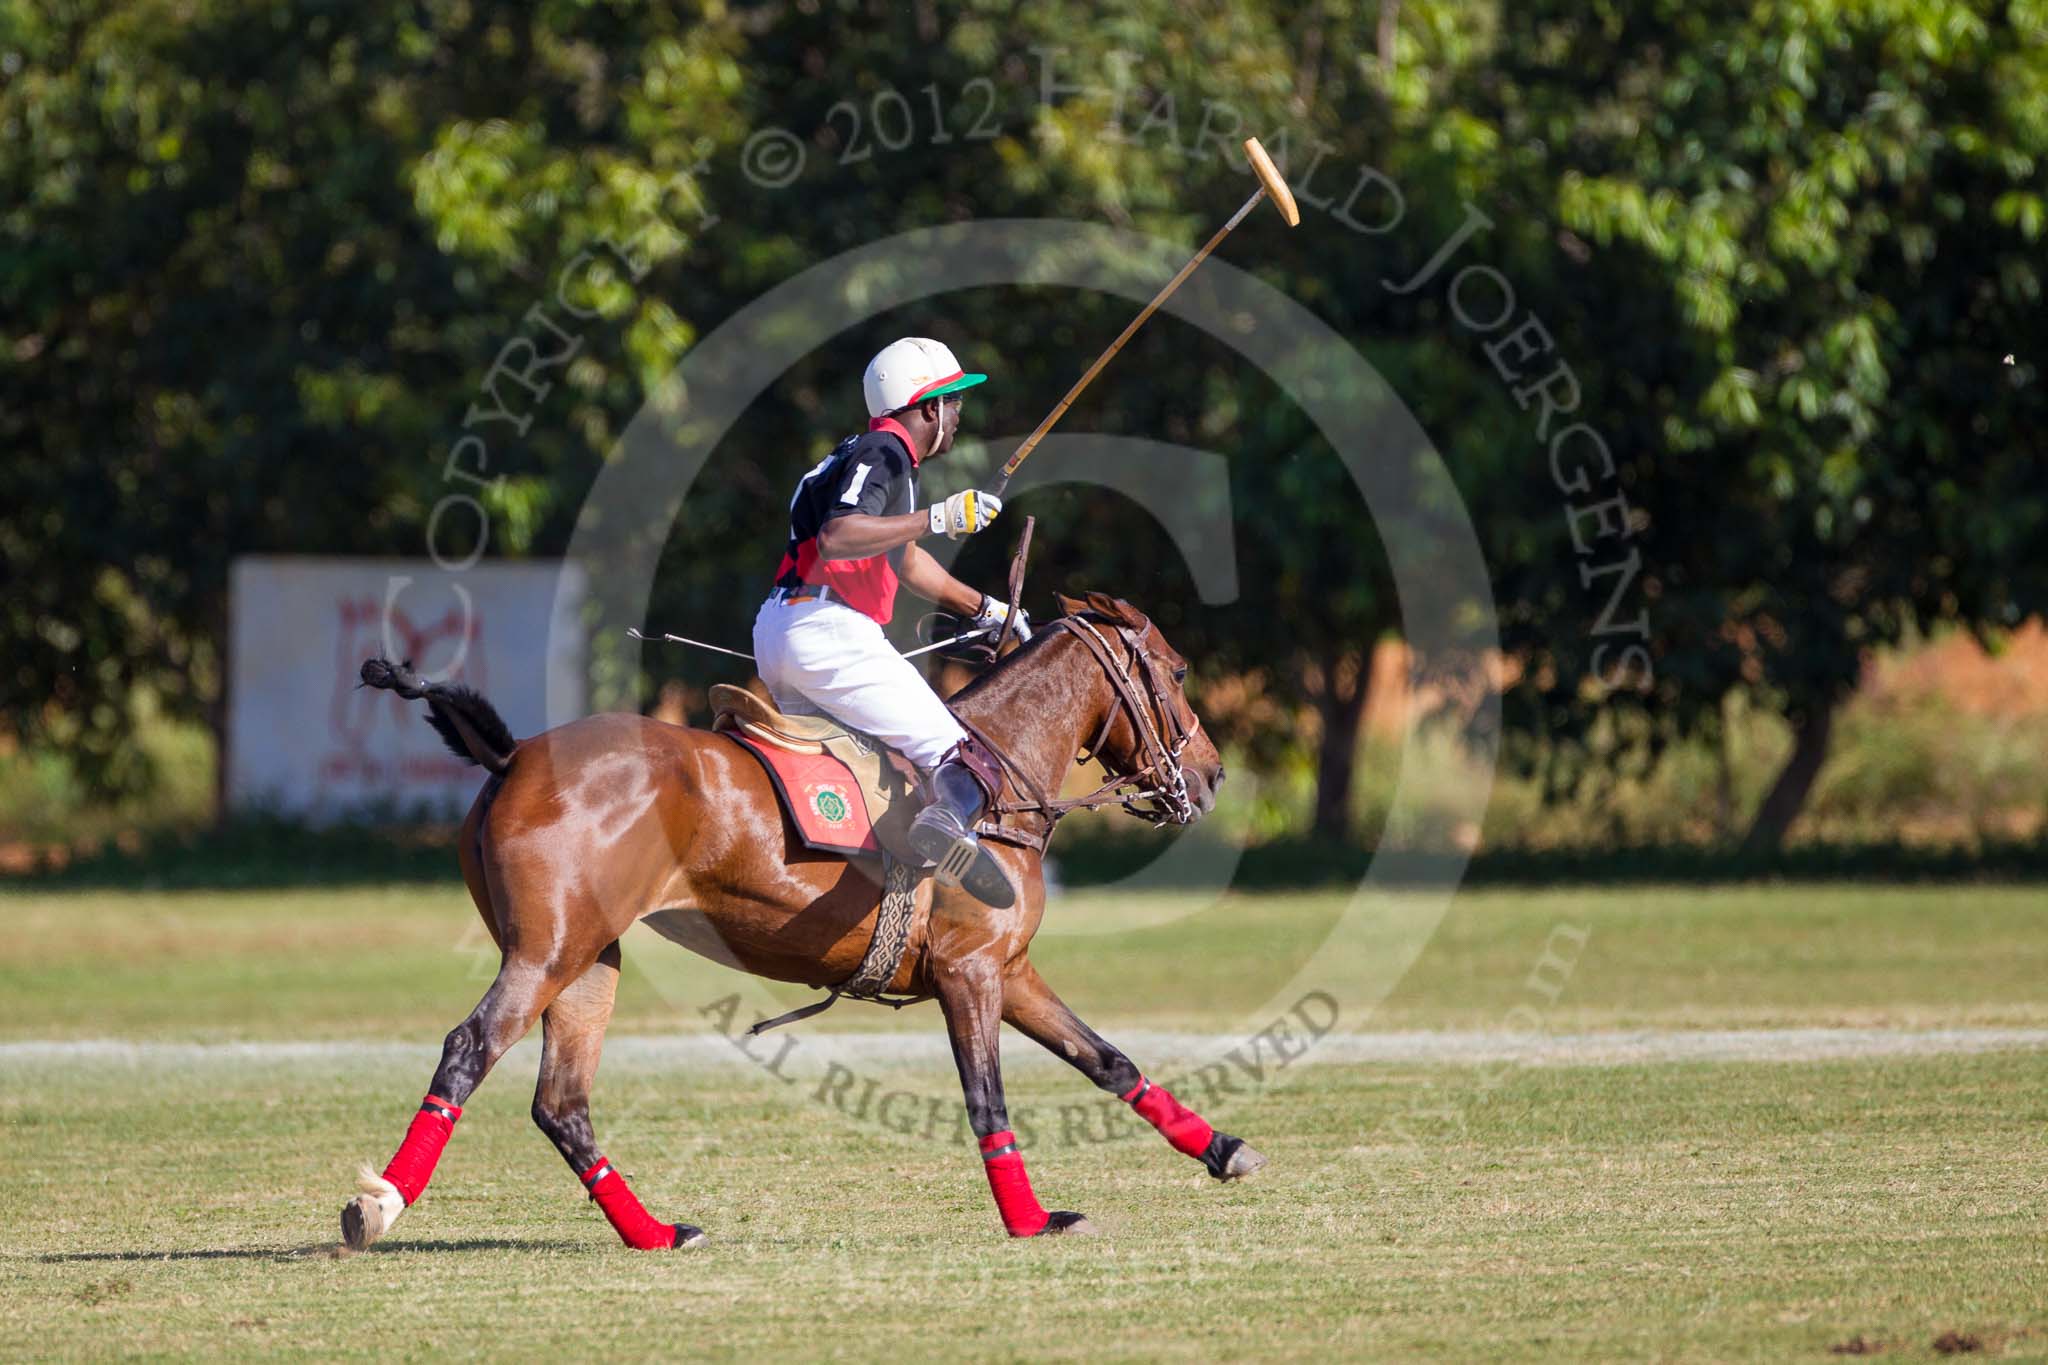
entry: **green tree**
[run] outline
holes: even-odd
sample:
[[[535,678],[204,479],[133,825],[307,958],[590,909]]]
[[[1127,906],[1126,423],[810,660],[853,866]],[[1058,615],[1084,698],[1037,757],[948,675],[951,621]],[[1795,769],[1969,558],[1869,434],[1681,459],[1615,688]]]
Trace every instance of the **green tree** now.
[[[1656,687],[1617,696],[1591,678],[1582,652],[1539,648],[1536,684],[1518,718],[1529,733],[1583,738],[1602,712],[1620,711],[1656,737],[1715,731],[1728,694],[1744,691],[1791,720],[1798,742],[1749,828],[1752,851],[1780,841],[1825,759],[1833,711],[1856,680],[1865,651],[1946,621],[1991,634],[2039,607],[2044,495],[2027,443],[2044,415],[2037,360],[2021,341],[2039,304],[2040,172],[2048,140],[2048,10],[2039,5],[1910,0],[1868,6],[1818,1],[1709,11],[1680,4],[1509,7],[1496,57],[1476,77],[1525,184],[1551,187],[1551,220],[1584,241],[1602,278],[1598,312],[1558,300],[1557,313],[1586,351],[1627,358],[1601,375],[1639,416],[1623,474],[1636,515],[1647,523],[1645,585],[1655,619]]]
[[[722,32],[678,16],[561,3],[514,22],[478,7],[130,3],[7,7],[0,42],[10,76],[0,94],[0,359],[7,387],[0,405],[0,558],[8,585],[0,615],[0,712],[31,740],[62,743],[104,790],[130,790],[149,781],[129,737],[141,705],[221,722],[228,560],[252,550],[421,554],[426,514],[442,491],[446,447],[499,347],[514,335],[539,283],[534,261],[510,258],[504,278],[486,278],[446,248],[490,234],[481,192],[506,165],[486,163],[479,182],[452,190],[443,168],[453,145],[517,142],[519,126],[582,135],[647,119],[685,120],[729,94],[733,74],[693,68]],[[489,492],[501,551],[533,548],[596,464],[607,413],[628,407],[637,373],[597,364],[572,373],[563,424],[536,428],[512,475]],[[625,46],[644,53],[640,71],[685,66],[663,107],[607,86],[607,51]],[[492,123],[506,90],[525,92],[531,123]],[[582,199],[598,212],[645,189],[616,180]],[[638,315],[612,319],[644,359],[652,328]]]

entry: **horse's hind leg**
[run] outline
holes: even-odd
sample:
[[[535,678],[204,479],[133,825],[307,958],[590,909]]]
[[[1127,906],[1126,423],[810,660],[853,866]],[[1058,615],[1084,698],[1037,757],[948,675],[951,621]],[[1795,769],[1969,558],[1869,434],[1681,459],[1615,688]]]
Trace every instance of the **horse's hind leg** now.
[[[360,1194],[342,1209],[343,1240],[351,1250],[361,1250],[380,1238],[427,1187],[464,1104],[505,1051],[525,1035],[566,984],[580,974],[582,963],[565,970],[552,962],[524,954],[505,957],[495,980],[471,1014],[448,1035],[432,1083],[400,1146],[380,1177],[365,1166],[359,1181]]]
[[[996,966],[971,958],[965,962],[935,967],[934,982],[962,1083],[970,1124],[978,1139],[986,1174],[1006,1230],[1014,1237],[1094,1231],[1080,1213],[1064,1211],[1047,1213],[1034,1194],[1007,1115],[1000,1066],[999,1032],[1003,990]]]
[[[1006,982],[1003,1004],[1004,1020],[1085,1074],[1098,1087],[1118,1097],[1162,1134],[1176,1150],[1202,1161],[1213,1178],[1229,1181],[1249,1176],[1265,1165],[1267,1159],[1239,1138],[1214,1130],[1206,1120],[1180,1103],[1164,1087],[1150,1082],[1124,1054],[1101,1038],[1063,1003],[1028,962]]]
[[[585,973],[561,992],[543,1014],[543,1052],[532,1112],[535,1123],[558,1149],[627,1246],[647,1250],[694,1246],[704,1241],[704,1233],[694,1226],[661,1223],[647,1212],[622,1176],[598,1150],[589,1114],[589,1098],[613,1004],[619,972],[620,948],[615,940]]]

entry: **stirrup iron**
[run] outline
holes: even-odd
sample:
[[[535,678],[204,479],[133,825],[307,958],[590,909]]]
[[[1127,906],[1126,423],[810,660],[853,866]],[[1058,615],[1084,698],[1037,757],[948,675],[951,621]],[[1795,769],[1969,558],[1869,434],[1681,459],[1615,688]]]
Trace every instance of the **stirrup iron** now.
[[[978,840],[970,835],[956,840],[948,849],[936,865],[934,876],[941,886],[958,888],[980,852]]]
[[[939,886],[958,887],[993,908],[1006,908],[1015,903],[1015,890],[1000,865],[975,835],[976,824],[992,802],[1001,777],[989,764],[972,758],[969,744],[964,743],[945,757],[931,775],[931,803],[914,818],[907,837],[910,847],[934,872]],[[989,773],[976,773],[976,767],[992,769]]]
[[[932,869],[935,880],[941,887],[962,889],[983,903],[997,909],[1007,908],[1015,903],[1015,889],[999,864],[971,830],[955,835],[942,845],[938,840],[947,838],[947,832],[934,828],[935,822],[913,825],[909,841],[912,849]]]

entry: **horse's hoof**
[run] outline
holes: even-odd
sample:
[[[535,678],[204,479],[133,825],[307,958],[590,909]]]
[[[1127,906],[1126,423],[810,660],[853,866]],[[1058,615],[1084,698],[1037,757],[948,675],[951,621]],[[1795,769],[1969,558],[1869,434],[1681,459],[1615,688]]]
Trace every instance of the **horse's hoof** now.
[[[1251,1176],[1267,1164],[1267,1158],[1251,1147],[1243,1139],[1216,1132],[1202,1158],[1210,1174],[1219,1181],[1239,1180]]]
[[[342,1243],[351,1251],[358,1252],[365,1250],[382,1236],[386,1228],[384,1213],[377,1199],[369,1194],[360,1194],[343,1207],[341,1214]]]
[[[1047,1224],[1035,1236],[1062,1235],[1076,1235],[1091,1236],[1096,1234],[1097,1229],[1083,1214],[1071,1211],[1055,1211],[1050,1214]]]
[[[674,1228],[674,1233],[671,1245],[673,1249],[686,1249],[704,1245],[708,1239],[704,1231],[694,1226],[678,1224]]]
[[[343,1244],[350,1251],[362,1251],[385,1235],[406,1210],[405,1199],[397,1187],[366,1165],[359,1170],[357,1195],[341,1212]]]

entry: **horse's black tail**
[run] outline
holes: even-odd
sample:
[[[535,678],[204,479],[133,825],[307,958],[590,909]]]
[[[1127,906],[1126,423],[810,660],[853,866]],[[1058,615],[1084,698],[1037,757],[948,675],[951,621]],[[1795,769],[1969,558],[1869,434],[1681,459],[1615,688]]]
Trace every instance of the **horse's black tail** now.
[[[427,700],[430,706],[427,720],[457,757],[468,759],[501,776],[507,771],[518,742],[495,708],[478,691],[463,685],[428,683],[408,663],[398,664],[380,657],[365,660],[360,669],[361,684],[391,691],[408,700]]]

